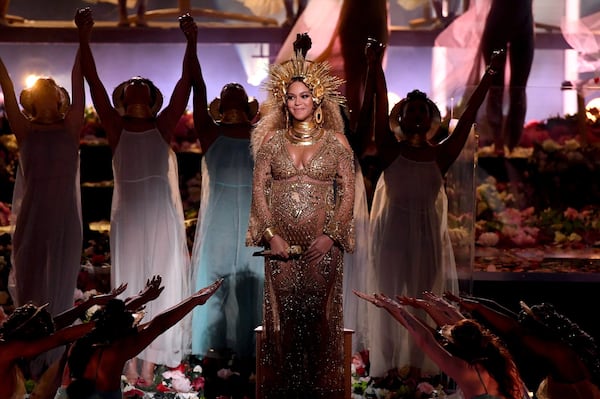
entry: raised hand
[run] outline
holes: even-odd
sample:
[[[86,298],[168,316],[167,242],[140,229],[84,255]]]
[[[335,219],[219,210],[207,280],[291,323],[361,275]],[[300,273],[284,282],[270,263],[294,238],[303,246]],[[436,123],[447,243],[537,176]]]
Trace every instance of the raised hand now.
[[[94,21],[91,9],[89,7],[77,9],[74,19],[75,23],[78,28],[81,36],[89,38],[92,28],[94,24]]]
[[[141,292],[140,290],[139,296],[146,298],[149,301],[153,300],[159,297],[163,290],[164,290],[164,286],[161,286],[162,279],[160,275],[154,275],[151,280],[147,280],[145,288]]]
[[[376,294],[370,295],[359,291],[353,290],[353,293],[359,297],[370,302],[379,307],[385,308],[387,310],[393,310],[402,306],[392,299],[388,297],[384,294]]]
[[[198,305],[203,305],[217,290],[222,284],[224,279],[222,278],[210,285],[201,289],[197,292],[194,294],[194,298],[198,299]]]
[[[373,38],[368,38],[365,47],[365,55],[367,59],[367,64],[372,65],[382,61],[383,55],[386,47],[384,44]]]
[[[426,290],[423,294],[423,298],[429,303],[432,308],[432,312],[436,312],[437,316],[440,320],[441,324],[451,324],[455,323],[460,320],[464,319],[465,317],[459,310],[459,309],[441,297],[434,294]]]
[[[454,294],[449,292],[445,292],[443,296],[447,300],[452,302],[457,303],[460,308],[468,312],[475,310],[479,302],[475,297],[463,296],[460,297]]]
[[[500,49],[492,52],[492,55],[490,59],[490,62],[486,69],[486,72],[492,75],[497,73],[502,68],[504,68],[506,61],[506,49]]]
[[[312,41],[308,34],[309,33],[298,33],[296,39],[293,44],[294,53],[300,51],[302,55],[302,56],[306,58],[307,53],[310,49],[312,46]]]
[[[187,40],[195,40],[197,37],[198,28],[192,16],[188,13],[178,16],[179,25],[180,23],[180,28],[186,37]]]
[[[119,295],[124,292],[127,287],[127,283],[123,283],[109,292],[106,294],[101,294],[95,295],[89,298],[89,303],[93,306],[95,305],[99,306],[103,306],[107,304],[110,300],[115,298]]]

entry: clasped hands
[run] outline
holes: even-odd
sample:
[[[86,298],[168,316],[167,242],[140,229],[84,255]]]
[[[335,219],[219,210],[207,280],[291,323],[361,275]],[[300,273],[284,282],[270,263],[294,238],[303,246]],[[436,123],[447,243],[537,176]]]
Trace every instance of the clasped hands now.
[[[321,234],[315,238],[308,248],[300,255],[305,261],[311,265],[318,263],[333,246],[334,242],[330,237],[324,234]],[[290,246],[281,236],[275,235],[269,242],[271,250],[271,255],[284,259],[288,259],[293,255],[297,255],[294,253],[290,253],[290,248],[294,248],[294,246]]]

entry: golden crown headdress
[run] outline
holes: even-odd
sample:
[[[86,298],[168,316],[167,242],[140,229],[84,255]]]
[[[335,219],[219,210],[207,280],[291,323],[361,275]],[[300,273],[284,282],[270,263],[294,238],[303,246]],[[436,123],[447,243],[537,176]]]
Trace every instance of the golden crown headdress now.
[[[314,101],[318,106],[325,99],[341,104],[345,104],[345,99],[341,94],[338,89],[345,81],[331,74],[331,67],[329,63],[325,62],[317,62],[306,60],[300,51],[297,51],[291,60],[278,64],[271,65],[269,72],[269,78],[264,86],[275,98],[285,102],[288,86],[295,80],[301,80],[310,90]]]

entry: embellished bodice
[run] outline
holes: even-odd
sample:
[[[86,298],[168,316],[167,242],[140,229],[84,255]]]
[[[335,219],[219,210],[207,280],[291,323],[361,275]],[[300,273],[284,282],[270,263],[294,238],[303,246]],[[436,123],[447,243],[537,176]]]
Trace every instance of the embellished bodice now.
[[[282,155],[273,158],[271,164],[271,171],[274,181],[290,179],[296,176],[305,176],[315,181],[328,182],[333,182],[337,173],[339,145],[332,133],[324,137],[325,142],[321,144],[309,161],[303,168],[299,168],[295,165],[289,152],[284,134],[277,134],[270,143],[274,152]]]
[[[307,245],[318,235],[322,233],[328,234],[346,250],[351,251],[354,245],[352,218],[354,191],[354,167],[352,153],[338,141],[333,132],[327,131],[315,153],[302,168],[296,166],[287,147],[287,141],[283,131],[279,131],[259,149],[256,156],[254,176],[253,201],[247,242],[253,245],[261,245],[262,235],[266,228],[276,226],[282,235],[290,244]]]

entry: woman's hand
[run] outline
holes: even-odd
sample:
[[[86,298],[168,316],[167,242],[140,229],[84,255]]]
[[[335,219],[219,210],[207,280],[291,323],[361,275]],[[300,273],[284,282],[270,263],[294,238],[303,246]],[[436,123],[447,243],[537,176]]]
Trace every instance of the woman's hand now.
[[[377,306],[385,309],[389,312],[393,314],[398,311],[403,309],[403,305],[400,304],[382,293],[378,294],[375,293],[371,295],[364,293],[359,291],[353,290],[353,293],[359,297],[368,301]]]
[[[450,292],[444,292],[444,298],[449,301],[457,303],[460,308],[468,312],[471,312],[475,310],[480,303],[473,297],[465,297],[467,296],[460,297]]]
[[[198,305],[203,305],[217,290],[222,284],[224,279],[222,278],[210,285],[201,289],[194,294],[194,298],[198,300]]]
[[[322,234],[315,238],[315,239],[304,253],[303,258],[311,265],[315,264],[321,261],[325,254],[330,250],[333,245],[334,241],[328,235]]]
[[[159,297],[163,290],[165,286],[161,287],[162,277],[159,275],[154,275],[151,280],[147,280],[146,285],[140,292],[138,295],[145,298],[149,301],[151,301]]]
[[[269,246],[271,251],[271,256],[280,258],[285,259],[289,259],[289,251],[290,245],[280,236],[276,234],[271,238],[269,242]]]
[[[368,38],[365,48],[365,54],[367,61],[368,65],[374,65],[377,63],[381,63],[386,46],[382,43],[373,38]]]
[[[197,32],[198,30],[197,25],[192,16],[189,13],[182,15],[178,18],[180,26],[180,28],[188,41],[197,39]]]
[[[110,292],[106,294],[101,294],[90,296],[89,301],[90,307],[95,305],[99,306],[103,306],[107,304],[110,300],[115,298],[119,295],[124,292],[127,287],[127,283],[123,283],[114,289]]]
[[[74,17],[75,23],[79,30],[80,38],[81,39],[89,40],[94,22],[91,9],[89,8],[82,8],[78,9]]]

